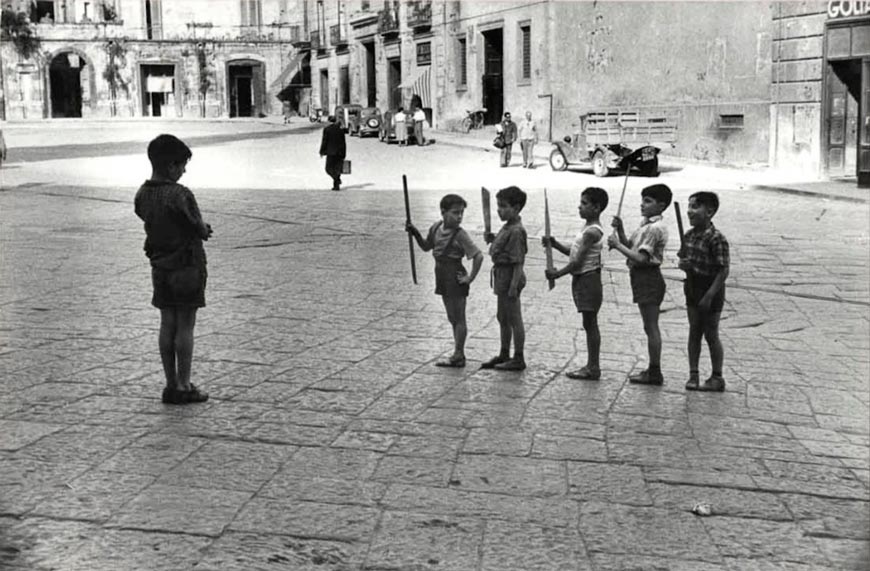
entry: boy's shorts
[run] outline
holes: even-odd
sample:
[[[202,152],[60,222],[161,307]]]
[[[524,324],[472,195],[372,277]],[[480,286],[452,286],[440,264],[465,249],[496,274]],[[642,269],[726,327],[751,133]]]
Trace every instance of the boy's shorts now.
[[[687,307],[696,307],[715,280],[715,276],[707,276],[695,273],[687,273],[686,279],[683,286]],[[711,302],[710,313],[719,313],[724,309],[725,293],[725,284],[713,298]]]
[[[491,280],[491,285],[496,296],[508,295],[510,289],[510,285],[514,269],[514,265],[510,264],[504,265],[495,265],[492,267]],[[517,290],[518,297],[526,284],[526,277],[523,271],[518,283]]]
[[[630,279],[633,296],[633,303],[640,305],[653,304],[660,305],[664,298],[666,287],[660,268],[656,266],[650,267],[639,267],[630,269]]]
[[[153,290],[152,305],[160,309],[173,307],[194,308],[205,307],[205,292],[207,277],[206,265],[191,265],[175,269],[167,269],[152,267],[152,278]]]
[[[602,304],[603,297],[601,275],[601,269],[577,275],[573,275],[572,282],[572,289],[573,299],[578,312],[598,312]]]
[[[435,274],[435,280],[436,284],[435,293],[447,297],[467,297],[469,293],[469,284],[461,284],[457,282],[458,275],[466,275],[467,273],[460,260],[444,257],[436,257]]]

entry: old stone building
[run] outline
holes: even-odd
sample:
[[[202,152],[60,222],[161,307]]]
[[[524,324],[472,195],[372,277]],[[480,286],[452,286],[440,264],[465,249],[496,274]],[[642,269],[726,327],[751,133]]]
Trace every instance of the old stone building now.
[[[308,98],[308,79],[304,68],[306,52],[295,47],[304,45],[306,0],[94,0],[60,0],[40,1],[20,0],[8,4],[4,12],[4,40],[0,49],[0,110],[7,119],[62,117],[136,117],[140,116],[197,117],[252,117],[282,113],[282,99],[298,109]],[[21,13],[19,24],[28,27],[40,44],[31,55],[19,42],[11,41],[11,19]]]

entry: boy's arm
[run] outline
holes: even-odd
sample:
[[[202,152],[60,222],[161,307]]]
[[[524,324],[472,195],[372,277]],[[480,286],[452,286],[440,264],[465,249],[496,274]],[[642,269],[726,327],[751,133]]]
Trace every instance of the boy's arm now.
[[[608,239],[608,244],[611,248],[615,249],[624,255],[627,259],[631,260],[637,264],[643,266],[651,265],[649,253],[645,251],[634,251],[626,245],[615,235],[611,235]]]
[[[407,232],[412,235],[415,239],[420,248],[424,251],[430,251],[434,246],[431,242],[428,237],[424,239],[418,229],[412,224],[408,222],[405,227]]]
[[[616,216],[613,219],[612,226],[616,231],[619,241],[626,246],[630,246],[629,241],[625,233],[623,223],[620,217]]]
[[[728,267],[723,267],[716,275],[713,282],[698,304],[699,308],[704,311],[709,311],[713,299],[723,287],[729,272]]]
[[[192,192],[187,189],[187,200],[182,203],[182,210],[185,216],[196,229],[199,235],[203,240],[207,240],[212,234],[211,226],[203,221],[197,202]]]
[[[513,271],[510,284],[509,286],[508,297],[513,298],[518,297],[518,288],[520,280],[523,274],[524,261],[519,261],[513,265]]]
[[[479,251],[474,255],[472,265],[472,269],[470,273],[466,278],[467,281],[461,282],[459,283],[471,283],[475,279],[479,272],[482,266],[484,259],[483,253]]]
[[[557,279],[574,271],[580,268],[588,253],[593,244],[601,238],[597,231],[593,232],[588,231],[584,233],[576,258],[572,259],[561,269],[552,272],[544,271],[548,279]]]
[[[552,247],[564,255],[569,255],[570,251],[570,248],[561,243],[553,237],[549,237],[549,242]],[[547,237],[542,237],[541,240],[542,246],[546,247],[548,239]]]

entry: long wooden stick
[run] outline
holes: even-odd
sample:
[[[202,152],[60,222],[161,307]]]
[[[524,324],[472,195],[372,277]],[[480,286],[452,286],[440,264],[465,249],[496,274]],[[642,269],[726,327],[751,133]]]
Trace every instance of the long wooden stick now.
[[[621,212],[626,191],[631,167],[630,160],[627,165],[623,188],[621,194],[617,212],[617,217],[621,217]]]
[[[490,193],[485,187],[481,187],[482,210],[484,223],[485,233],[491,233],[491,214]]]
[[[684,228],[681,215],[680,206],[678,202],[673,202],[674,209],[677,222],[678,230],[680,237],[681,251],[685,244]],[[690,279],[690,275],[687,271],[686,276],[686,283],[691,285]]]
[[[414,245],[413,242],[413,237],[409,232],[408,236],[410,260],[413,283],[417,285],[417,280]],[[406,221],[409,225],[411,222],[410,207],[407,180],[406,175],[402,175],[405,208],[406,214]]]
[[[544,214],[545,218],[545,245],[546,269],[550,271],[554,270],[553,261],[553,257],[551,239],[551,225],[547,191],[545,187],[544,191],[545,205],[545,210]],[[555,286],[555,279],[548,279],[549,290],[552,290]]]

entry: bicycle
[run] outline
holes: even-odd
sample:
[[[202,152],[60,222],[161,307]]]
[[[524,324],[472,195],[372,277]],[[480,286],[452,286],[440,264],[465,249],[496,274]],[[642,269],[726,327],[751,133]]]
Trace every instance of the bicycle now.
[[[466,133],[470,132],[471,129],[480,129],[484,127],[485,114],[487,110],[485,107],[474,111],[466,110],[467,115],[462,119],[461,126],[462,131]]]

